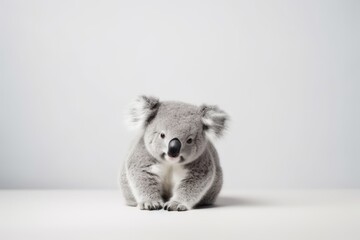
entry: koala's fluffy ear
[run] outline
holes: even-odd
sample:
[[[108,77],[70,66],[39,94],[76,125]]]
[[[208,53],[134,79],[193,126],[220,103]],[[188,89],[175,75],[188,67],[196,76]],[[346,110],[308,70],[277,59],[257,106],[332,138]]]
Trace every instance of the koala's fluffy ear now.
[[[229,119],[229,116],[223,111],[216,106],[212,105],[202,105],[201,107],[202,121],[204,128],[205,134],[211,139],[216,139],[221,137],[224,133],[227,128],[227,124]]]
[[[159,99],[155,97],[145,96],[139,96],[132,104],[130,107],[127,121],[129,126],[133,128],[146,127],[155,116],[158,110],[160,104]]]

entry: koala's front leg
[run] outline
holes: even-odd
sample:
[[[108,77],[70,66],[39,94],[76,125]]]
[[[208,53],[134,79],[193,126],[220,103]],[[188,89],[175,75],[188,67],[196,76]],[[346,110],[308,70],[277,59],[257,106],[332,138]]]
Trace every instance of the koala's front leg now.
[[[191,163],[187,166],[188,172],[186,178],[181,181],[175,189],[173,197],[164,205],[164,209],[170,211],[185,211],[190,209],[194,207],[202,198],[206,193],[210,187],[214,179],[215,173],[215,168],[213,163],[209,160],[207,161],[200,161]]]
[[[161,185],[159,176],[151,172],[151,168],[156,161],[149,156],[147,156],[144,160],[144,156],[142,156],[142,159],[130,158],[128,164],[128,176],[130,185],[135,198],[137,202],[139,208],[143,210],[155,210],[162,209],[164,203],[161,194]]]

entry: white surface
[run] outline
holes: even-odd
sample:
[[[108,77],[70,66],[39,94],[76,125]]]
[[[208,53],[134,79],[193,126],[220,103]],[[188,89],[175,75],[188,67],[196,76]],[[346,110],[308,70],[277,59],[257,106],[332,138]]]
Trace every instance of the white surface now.
[[[155,239],[159,240],[194,239],[234,239],[317,240],[338,240],[342,239],[351,240],[360,240],[360,190],[268,191],[251,191],[225,192],[221,194],[216,207],[203,209],[198,209],[185,212],[149,211],[142,211],[136,208],[124,206],[119,191],[78,191],[64,190],[30,191],[2,190],[0,194],[0,239],[8,240],[77,239],[127,239]]]
[[[123,113],[130,100],[139,94],[152,94],[164,99],[181,100],[196,104],[206,103],[217,104],[230,114],[232,120],[226,138],[218,146],[225,172],[226,188],[360,188],[360,126],[360,67],[360,1],[324,0],[272,0],[235,1],[231,0],[190,0],[176,1],[154,0],[122,0],[88,1],[54,0],[50,1],[0,0],[0,188],[116,188],[117,167],[125,156],[133,134],[128,132],[122,124]]]

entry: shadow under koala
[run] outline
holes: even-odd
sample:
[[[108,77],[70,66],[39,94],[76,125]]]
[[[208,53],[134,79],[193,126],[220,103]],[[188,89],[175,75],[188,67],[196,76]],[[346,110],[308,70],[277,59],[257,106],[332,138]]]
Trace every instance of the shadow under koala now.
[[[271,203],[259,199],[243,197],[227,196],[219,196],[214,204],[210,205],[209,205],[196,206],[195,209],[220,208],[229,207],[259,207],[271,205]]]

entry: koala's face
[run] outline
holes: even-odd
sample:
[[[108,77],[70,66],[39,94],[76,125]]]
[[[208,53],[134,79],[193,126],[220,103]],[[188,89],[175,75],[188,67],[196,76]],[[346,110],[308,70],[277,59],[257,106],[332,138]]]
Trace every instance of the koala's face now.
[[[156,158],[172,162],[183,163],[189,162],[197,158],[204,151],[207,141],[201,119],[201,115],[198,107],[181,103],[171,102],[165,102],[160,105],[156,115],[146,128],[144,138],[148,151]]]
[[[179,102],[160,102],[155,98],[141,96],[131,110],[131,120],[135,123],[139,123],[145,128],[144,137],[145,144],[147,149],[152,156],[160,161],[167,161],[173,163],[185,164],[195,160],[202,154],[208,142],[210,134],[216,137],[220,137],[224,129],[227,116],[225,113],[214,106],[196,106]]]

